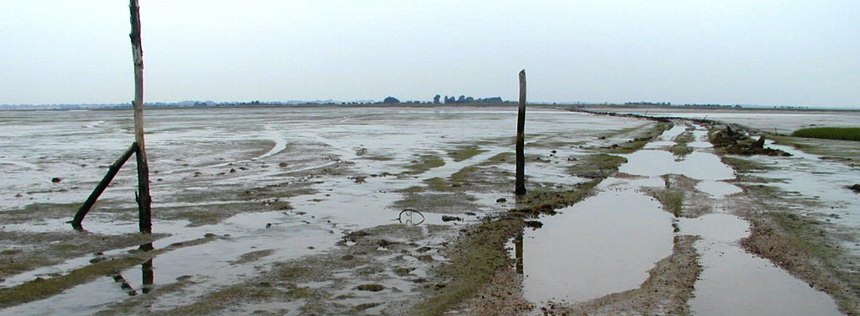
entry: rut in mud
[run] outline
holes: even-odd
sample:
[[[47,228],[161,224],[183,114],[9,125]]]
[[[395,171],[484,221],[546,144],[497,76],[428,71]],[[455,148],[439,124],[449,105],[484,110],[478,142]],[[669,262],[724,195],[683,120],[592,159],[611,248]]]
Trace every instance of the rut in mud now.
[[[596,189],[596,194],[573,206],[558,211],[562,214],[545,217],[543,228],[526,232],[523,244],[524,296],[548,313],[612,314],[627,311],[650,314],[791,314],[840,315],[834,300],[763,259],[750,255],[738,242],[749,235],[750,224],[736,215],[735,208],[740,207],[742,190],[731,183],[736,181],[734,171],[712,152],[706,128],[675,121],[675,127],[641,150],[624,156],[627,160],[615,175],[603,181]],[[690,133],[694,141],[688,145],[693,150],[683,155],[673,155],[669,151],[683,133]],[[668,274],[677,277],[659,282],[651,282]],[[684,245],[694,247],[694,251],[685,250]]]

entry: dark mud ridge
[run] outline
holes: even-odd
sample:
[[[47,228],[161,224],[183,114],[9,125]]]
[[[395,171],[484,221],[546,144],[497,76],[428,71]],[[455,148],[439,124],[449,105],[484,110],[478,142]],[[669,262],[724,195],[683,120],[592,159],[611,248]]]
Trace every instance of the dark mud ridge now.
[[[781,150],[764,147],[765,140],[764,136],[760,136],[758,140],[754,140],[746,134],[735,130],[728,125],[723,129],[718,130],[712,133],[710,140],[714,146],[723,150],[729,154],[748,156],[755,155],[782,156],[791,156],[791,154]]]

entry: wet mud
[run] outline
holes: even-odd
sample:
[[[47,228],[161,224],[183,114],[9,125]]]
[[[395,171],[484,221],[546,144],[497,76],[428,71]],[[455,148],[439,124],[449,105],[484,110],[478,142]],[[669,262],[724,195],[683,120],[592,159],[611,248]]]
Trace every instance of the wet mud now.
[[[733,158],[763,167],[737,174],[710,143],[708,127],[687,122],[594,115],[540,107],[531,112],[527,129],[527,196],[517,198],[512,194],[514,109],[473,107],[389,108],[337,108],[152,110],[149,132],[156,232],[140,241],[136,231],[133,164],[127,166],[84,222],[87,233],[72,232],[66,221],[115,157],[98,148],[124,148],[132,129],[124,113],[2,113],[5,125],[0,170],[6,175],[0,188],[13,194],[0,195],[0,237],[4,257],[20,263],[0,265],[0,306],[2,313],[87,315],[92,314],[484,314],[710,314],[727,301],[738,301],[736,313],[778,313],[789,307],[815,314],[838,314],[835,298],[842,314],[856,308],[855,281],[843,268],[853,259],[841,249],[854,249],[852,204],[833,204],[839,208],[827,213],[824,205],[843,197],[796,186],[793,181],[767,182],[780,176],[767,166],[808,156],[767,142],[764,146],[792,153],[793,157]],[[813,208],[797,219],[814,222],[827,235],[800,245],[786,241],[804,240],[785,228],[798,220],[768,210],[778,206]],[[858,181],[847,175],[841,191],[857,195],[845,187]],[[789,200],[772,193],[799,192]],[[832,160],[844,168],[854,168],[849,162]],[[30,147],[21,140],[43,140]],[[837,172],[817,175],[824,181]]]

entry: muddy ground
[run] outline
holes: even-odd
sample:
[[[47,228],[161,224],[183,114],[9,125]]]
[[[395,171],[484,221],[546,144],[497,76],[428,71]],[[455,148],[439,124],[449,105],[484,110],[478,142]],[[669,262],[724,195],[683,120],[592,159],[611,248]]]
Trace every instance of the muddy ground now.
[[[834,223],[814,212],[828,201],[803,199],[802,192],[788,197],[771,183],[778,180],[760,171],[780,162],[774,158],[725,155],[704,145],[713,126],[627,117],[609,117],[538,107],[530,115],[527,142],[528,195],[513,197],[512,108],[302,109],[296,113],[280,110],[161,110],[150,121],[156,221],[153,236],[135,234],[132,163],[84,223],[87,232],[75,232],[65,223],[113,158],[93,149],[70,148],[55,154],[49,149],[57,137],[77,138],[87,147],[93,135],[107,135],[98,145],[120,147],[131,129],[122,114],[57,118],[51,114],[6,114],[10,125],[3,146],[14,149],[0,157],[0,165],[9,178],[3,181],[5,206],[0,213],[0,243],[3,247],[0,269],[0,307],[4,313],[139,314],[679,314],[707,313],[711,291],[697,281],[708,276],[710,258],[703,248],[742,247],[780,266],[813,289],[804,295],[821,302],[822,312],[858,313],[857,254],[844,246],[858,240],[850,228],[860,222]],[[541,237],[537,232],[558,230],[550,224],[581,212],[574,207],[615,191],[629,189],[652,201],[661,241],[645,267],[626,284],[576,300],[561,294],[554,299],[536,299],[529,283],[540,273],[526,272],[535,260],[551,262],[554,258],[522,258]],[[719,153],[734,170],[731,180],[704,180],[678,172],[653,177],[626,172],[623,166],[640,152],[666,151],[672,161],[694,160],[707,153]],[[750,224],[748,238],[716,244],[689,223],[715,214],[735,216]],[[829,144],[782,138],[782,142],[830,158],[860,147],[849,143]],[[743,190],[717,195],[700,184],[736,185]],[[824,160],[857,171],[850,153]],[[13,130],[15,125],[46,124],[42,132]],[[43,138],[48,144],[33,147],[16,138]],[[860,212],[851,205],[837,205],[842,212]],[[597,284],[571,283],[572,287],[601,287]],[[564,279],[565,271],[546,271]]]

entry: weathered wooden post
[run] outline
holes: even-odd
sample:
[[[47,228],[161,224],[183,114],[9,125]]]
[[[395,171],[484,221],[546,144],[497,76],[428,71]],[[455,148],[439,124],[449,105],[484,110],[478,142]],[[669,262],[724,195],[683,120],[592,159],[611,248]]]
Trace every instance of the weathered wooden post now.
[[[110,166],[108,172],[81,207],[80,207],[73,220],[72,223],[73,228],[79,230],[83,229],[82,222],[85,217],[97,200],[107,187],[125,162],[129,159],[131,155],[137,152],[137,147],[134,142],[127,151]]]
[[[519,85],[520,89],[517,127],[516,148],[516,184],[515,195],[523,195],[526,193],[525,182],[525,174],[524,170],[525,166],[524,147],[524,132],[526,108],[526,77],[525,70],[521,70],[519,74]]]
[[[132,47],[135,84],[135,97],[132,103],[134,112],[135,132],[135,141],[123,155],[110,166],[109,171],[77,212],[71,223],[74,229],[83,230],[82,221],[99,197],[110,183],[121,167],[130,157],[133,152],[136,156],[138,171],[138,191],[136,195],[139,212],[139,231],[145,233],[151,233],[151,204],[149,172],[145,149],[143,122],[143,62],[140,29],[139,6],[137,0],[130,0],[131,30],[130,36]]]
[[[143,123],[143,108],[144,104],[143,97],[143,56],[139,10],[138,0],[130,0],[131,26],[131,31],[130,36],[133,55],[135,86],[135,98],[133,102],[135,129],[135,141],[137,145],[137,150],[136,154],[138,171],[138,184],[139,194],[137,198],[139,213],[139,230],[144,233],[151,233],[151,199],[149,187],[149,170],[146,156]]]

